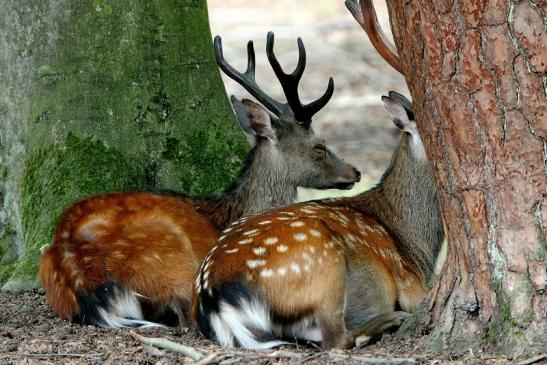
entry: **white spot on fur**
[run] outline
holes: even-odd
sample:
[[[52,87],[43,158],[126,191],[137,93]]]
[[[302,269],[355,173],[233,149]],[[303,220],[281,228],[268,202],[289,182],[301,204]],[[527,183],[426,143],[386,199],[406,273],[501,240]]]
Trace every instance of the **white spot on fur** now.
[[[252,242],[252,239],[248,238],[249,239],[245,239],[238,241],[238,244],[243,245],[244,245],[248,244]]]
[[[225,250],[225,254],[226,253],[230,254],[235,253],[239,251],[239,248],[235,248],[233,249]]]
[[[291,225],[289,226],[294,227],[302,227],[306,224],[304,222],[300,221],[295,221],[289,224]]]
[[[300,268],[299,265],[295,263],[291,263],[290,267],[293,272],[297,274],[301,273],[300,272]]]
[[[264,240],[264,244],[268,245],[272,245],[278,242],[278,238],[276,237],[268,237],[268,238]]]
[[[223,235],[219,237],[219,241],[220,241],[224,240],[226,236],[224,235]]]
[[[280,267],[277,269],[277,273],[281,276],[285,276],[286,272],[287,274],[287,269],[284,267]]]
[[[255,247],[257,248],[253,248],[253,252],[257,255],[264,255],[266,252],[267,251],[265,247]]]
[[[311,271],[311,264],[306,264],[303,266],[304,270],[304,271],[309,272]]]
[[[257,234],[259,230],[257,229],[254,229],[247,231],[242,234],[245,236],[253,235]]]
[[[233,228],[227,227],[229,228],[224,229],[223,233],[227,233],[233,230],[231,229]]]
[[[298,233],[294,235],[294,239],[298,241],[305,241],[307,239],[307,235],[303,233]]]
[[[268,220],[264,220],[266,221],[262,221],[257,224],[261,225],[264,225],[272,223],[272,221]]]
[[[273,270],[269,269],[263,269],[260,273],[261,277],[272,277],[274,273]]]
[[[315,229],[310,229],[309,231],[312,236],[317,237],[321,237],[321,235],[320,231],[319,231]]]
[[[283,253],[288,251],[288,246],[282,244],[277,246],[277,250],[278,252]]]
[[[313,208],[307,207],[309,208],[301,208],[300,211],[301,211],[308,214],[312,214],[316,212]]]
[[[266,264],[266,260],[247,260],[247,262],[246,263],[249,268],[253,269],[259,266],[263,266]]]

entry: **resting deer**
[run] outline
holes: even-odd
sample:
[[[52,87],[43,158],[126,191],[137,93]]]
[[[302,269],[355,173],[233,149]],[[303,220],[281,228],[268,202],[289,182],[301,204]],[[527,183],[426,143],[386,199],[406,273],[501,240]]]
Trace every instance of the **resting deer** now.
[[[323,348],[352,346],[360,335],[370,337],[396,326],[417,309],[427,290],[426,284],[433,272],[435,261],[443,240],[443,226],[432,176],[414,120],[411,102],[398,93],[391,92],[382,99],[394,123],[403,133],[390,165],[375,188],[354,197],[301,203],[250,217],[233,225],[223,233],[217,244],[205,258],[195,282],[192,312],[194,321],[204,335],[224,345],[258,349],[276,346],[286,339],[299,339],[320,342]]]
[[[172,320],[187,326],[192,283],[202,259],[212,247],[221,230],[240,217],[294,202],[297,187],[350,189],[361,177],[356,168],[338,158],[311,129],[312,116],[325,106],[334,91],[332,77],[326,92],[318,100],[302,106],[296,89],[305,67],[305,50],[302,41],[298,39],[299,53],[298,66],[293,74],[284,74],[273,52],[273,34],[269,32],[267,46],[268,57],[288,99],[286,104],[279,103],[259,88],[255,81],[255,60],[253,42],[248,43],[248,66],[245,73],[239,73],[224,60],[220,37],[215,38],[215,52],[217,61],[221,69],[249,91],[263,106],[249,100],[231,99],[241,127],[254,145],[238,178],[224,193],[208,198],[195,198],[147,193],[120,193],[91,197],[73,205],[62,216],[56,230],[53,243],[43,254],[40,265],[40,277],[49,303],[59,316],[77,322],[110,327],[152,325],[150,321],[172,324]]]

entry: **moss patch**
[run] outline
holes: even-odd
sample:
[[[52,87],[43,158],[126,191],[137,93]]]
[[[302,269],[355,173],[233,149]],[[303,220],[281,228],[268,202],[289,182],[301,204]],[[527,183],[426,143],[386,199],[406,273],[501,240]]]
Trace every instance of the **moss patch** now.
[[[142,171],[138,168],[139,164],[129,160],[118,150],[106,146],[103,142],[89,138],[81,138],[69,133],[63,146],[55,144],[40,149],[27,160],[23,176],[22,221],[26,246],[23,255],[15,266],[10,281],[18,279],[31,282],[35,281],[41,247],[50,243],[59,217],[64,209],[72,203],[87,196],[114,191],[139,190],[143,187]]]

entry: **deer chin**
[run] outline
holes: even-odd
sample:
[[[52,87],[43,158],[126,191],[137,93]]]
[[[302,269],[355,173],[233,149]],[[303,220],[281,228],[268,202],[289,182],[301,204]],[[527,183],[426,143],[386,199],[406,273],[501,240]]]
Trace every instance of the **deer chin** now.
[[[330,185],[318,188],[316,189],[321,190],[335,189],[342,190],[348,190],[352,189],[355,183],[356,182],[339,182],[332,185]]]

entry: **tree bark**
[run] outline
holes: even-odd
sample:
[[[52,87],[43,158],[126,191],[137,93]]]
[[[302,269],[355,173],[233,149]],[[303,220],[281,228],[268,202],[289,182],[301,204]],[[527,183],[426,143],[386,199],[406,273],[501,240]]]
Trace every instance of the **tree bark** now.
[[[389,0],[388,4],[394,36],[417,112],[418,126],[434,171],[449,240],[447,260],[421,314],[418,327],[437,349],[448,346],[452,351],[458,352],[490,344],[508,354],[542,351],[547,347],[546,323],[547,303],[546,299],[547,139],[546,87],[547,83],[547,1]]]
[[[214,57],[205,0],[106,1],[102,0],[72,1],[68,0],[26,1],[3,1],[0,11],[0,183],[0,286],[9,289],[33,287],[37,284],[36,272],[40,248],[50,243],[57,220],[63,209],[75,201],[89,195],[125,190],[171,189],[192,194],[203,194],[218,191],[234,176],[247,149],[228,102]]]

